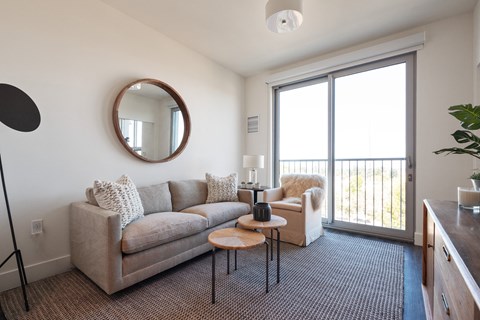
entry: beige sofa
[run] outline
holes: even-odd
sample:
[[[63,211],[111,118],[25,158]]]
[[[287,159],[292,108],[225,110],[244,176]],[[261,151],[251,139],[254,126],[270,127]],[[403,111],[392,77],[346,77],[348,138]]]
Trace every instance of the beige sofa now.
[[[89,196],[90,202],[76,202],[71,205],[70,225],[71,243],[71,262],[109,295],[192,258],[208,251],[212,248],[207,239],[209,233],[214,230],[234,226],[238,217],[250,213],[253,205],[253,192],[249,190],[238,190],[239,202],[222,202],[206,204],[208,188],[205,180],[183,180],[181,181],[171,181],[152,186],[137,188],[144,210],[145,216],[130,223],[122,230],[119,213],[99,208]]]

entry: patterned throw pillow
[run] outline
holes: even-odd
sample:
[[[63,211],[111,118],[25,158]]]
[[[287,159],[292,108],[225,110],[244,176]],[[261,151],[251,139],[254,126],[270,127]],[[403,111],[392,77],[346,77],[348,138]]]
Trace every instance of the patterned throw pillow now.
[[[144,216],[144,211],[139,194],[134,184],[127,175],[123,175],[115,182],[95,180],[94,183],[93,193],[100,207],[109,210],[119,213],[121,217],[121,224],[122,230],[130,222]]]
[[[237,189],[237,174],[233,173],[226,177],[218,177],[213,175],[209,173],[206,173],[206,176],[208,192],[206,203],[225,202],[238,202]]]

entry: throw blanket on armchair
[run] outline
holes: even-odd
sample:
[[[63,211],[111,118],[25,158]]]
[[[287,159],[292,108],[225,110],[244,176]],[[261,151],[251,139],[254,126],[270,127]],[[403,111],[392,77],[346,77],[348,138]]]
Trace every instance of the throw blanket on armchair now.
[[[312,206],[314,210],[318,209],[325,195],[326,183],[325,177],[320,175],[312,174],[284,174],[280,179],[284,194],[284,197],[290,199],[288,200],[292,202],[296,202],[300,203],[300,199],[303,193],[307,191],[311,192],[312,196],[311,198],[312,202]]]

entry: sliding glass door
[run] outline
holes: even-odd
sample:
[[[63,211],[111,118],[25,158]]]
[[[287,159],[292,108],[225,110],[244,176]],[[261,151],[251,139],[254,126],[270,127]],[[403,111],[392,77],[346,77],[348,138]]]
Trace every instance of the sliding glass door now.
[[[335,227],[413,240],[413,190],[414,170],[413,165],[414,117],[414,55],[403,56],[331,73],[319,78],[275,88],[275,182],[283,173],[317,173],[327,177],[330,191],[324,213],[325,222]]]
[[[318,173],[328,178],[329,130],[328,85],[327,77],[314,80],[277,88],[276,93],[277,100],[276,115],[276,160],[274,165],[277,179],[283,174],[290,173]],[[323,213],[326,219],[328,211],[326,201]]]

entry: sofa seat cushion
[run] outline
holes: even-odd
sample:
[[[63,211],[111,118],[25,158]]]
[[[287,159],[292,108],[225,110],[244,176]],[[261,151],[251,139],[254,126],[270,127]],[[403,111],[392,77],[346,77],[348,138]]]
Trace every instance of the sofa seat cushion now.
[[[294,211],[301,212],[302,210],[302,205],[295,202],[290,201],[289,199],[284,199],[286,200],[270,202],[269,203],[273,210],[274,209],[280,209]]]
[[[189,214],[174,212],[161,212],[148,215],[129,224],[123,231],[121,244],[123,253],[130,254],[138,252],[166,243],[195,234],[207,229],[208,221],[205,217],[195,214]]]
[[[241,202],[221,202],[217,203],[204,204],[198,205],[187,208],[181,211],[183,213],[192,213],[204,217],[208,219],[208,227],[210,228],[218,225],[228,221],[250,213],[250,207],[248,204]]]

